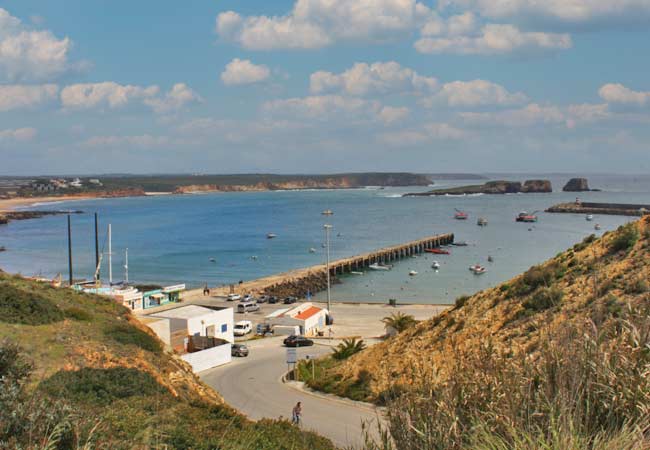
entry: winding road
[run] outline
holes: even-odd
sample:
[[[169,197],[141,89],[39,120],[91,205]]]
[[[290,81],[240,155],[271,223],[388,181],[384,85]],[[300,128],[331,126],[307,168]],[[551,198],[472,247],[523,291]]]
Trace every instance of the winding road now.
[[[252,419],[291,417],[292,408],[298,401],[302,402],[303,413],[302,417],[304,429],[312,430],[330,439],[339,447],[352,448],[361,448],[363,444],[362,423],[374,431],[378,418],[377,409],[361,403],[304,392],[281,381],[282,375],[287,371],[286,350],[282,345],[282,337],[273,337],[247,343],[251,354],[246,358],[233,358],[232,363],[199,373],[201,379],[220,393],[228,404]],[[304,358],[308,355],[318,356],[331,352],[330,347],[323,345],[316,345],[312,347],[298,348],[298,358]]]

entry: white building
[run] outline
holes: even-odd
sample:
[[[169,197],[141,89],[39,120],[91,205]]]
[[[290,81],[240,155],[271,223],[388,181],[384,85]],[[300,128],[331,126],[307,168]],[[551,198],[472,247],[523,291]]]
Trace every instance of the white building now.
[[[300,333],[307,336],[314,335],[319,331],[325,330],[326,324],[326,320],[328,313],[326,309],[315,306],[311,302],[307,302],[291,308],[281,309],[265,317],[267,323],[272,327],[290,327],[295,326],[299,327]]]
[[[182,354],[182,358],[190,364],[195,372],[197,372],[231,362],[231,345],[234,341],[233,328],[233,308],[210,308],[194,305],[188,305],[156,313],[143,318],[143,322],[157,334],[161,340],[172,347],[176,351]]]

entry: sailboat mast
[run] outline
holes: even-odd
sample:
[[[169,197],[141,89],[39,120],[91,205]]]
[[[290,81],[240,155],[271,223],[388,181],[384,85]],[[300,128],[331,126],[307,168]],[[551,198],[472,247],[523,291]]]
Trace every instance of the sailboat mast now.
[[[112,285],[112,251],[111,230],[111,224],[108,224],[108,255],[109,277],[109,285]]]
[[[125,283],[128,285],[129,280],[128,275],[128,248],[126,248],[125,253],[125,266],[124,264],[125,272]]]

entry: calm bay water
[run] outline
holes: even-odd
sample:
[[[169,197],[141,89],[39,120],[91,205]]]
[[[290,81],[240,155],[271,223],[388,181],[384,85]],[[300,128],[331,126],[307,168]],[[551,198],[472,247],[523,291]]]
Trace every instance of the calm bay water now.
[[[129,248],[129,276],[133,282],[166,284],[185,283],[191,286],[237,282],[324,262],[324,222],[332,223],[331,252],[333,260],[439,233],[454,232],[457,239],[469,242],[469,247],[452,247],[450,256],[430,255],[405,259],[388,272],[367,272],[363,275],[346,276],[333,290],[334,300],[382,302],[394,297],[403,302],[450,303],[459,295],[472,293],[501,282],[554,255],[594,232],[594,223],[601,223],[603,232],[617,227],[631,218],[600,215],[588,223],[583,216],[539,213],[540,221],[535,224],[514,223],[514,217],[520,210],[542,210],[555,203],[575,200],[576,194],[566,193],[485,196],[400,198],[401,194],[415,188],[211,194],[187,196],[166,196],[79,201],[38,206],[33,209],[81,209],[87,214],[73,216],[73,249],[75,277],[92,277],[94,261],[93,211],[100,214],[100,246],[106,250],[106,225],[111,222],[113,231],[113,280],[123,279],[124,249]],[[0,244],[8,249],[0,255],[0,266],[4,271],[49,276],[67,272],[66,216],[53,216],[34,220],[16,221],[0,228]],[[650,203],[650,177],[614,176],[590,176],[590,184],[604,191],[578,194],[586,201]],[[478,262],[487,266],[489,272],[480,276],[471,275],[467,266]],[[453,220],[454,207],[468,211],[471,217],[465,222]],[[551,179],[556,190],[560,189],[569,176],[543,176]],[[482,228],[475,225],[478,216],[488,217],[489,225]],[[438,187],[469,184],[460,180],[452,182],[440,181]],[[435,273],[430,267],[434,259],[441,263],[441,269]],[[335,215],[327,217],[320,215],[324,209],[332,209]],[[533,177],[508,175],[507,179],[524,179]],[[418,276],[408,277],[409,269],[419,271]],[[272,232],[279,236],[269,241],[265,235]],[[493,264],[486,261],[488,254],[494,257]],[[107,276],[105,264],[101,275]]]

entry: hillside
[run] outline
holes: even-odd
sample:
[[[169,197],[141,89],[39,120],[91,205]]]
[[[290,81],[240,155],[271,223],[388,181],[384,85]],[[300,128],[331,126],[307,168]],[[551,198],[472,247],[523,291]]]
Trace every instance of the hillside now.
[[[250,422],[225,405],[219,395],[200,381],[183,361],[164,350],[160,341],[131,316],[130,312],[110,299],[78,293],[0,273],[0,448],[80,448],[88,443],[97,448],[125,449],[129,448],[256,449],[333,449],[329,441],[314,434],[300,431],[286,422],[277,421]]]

